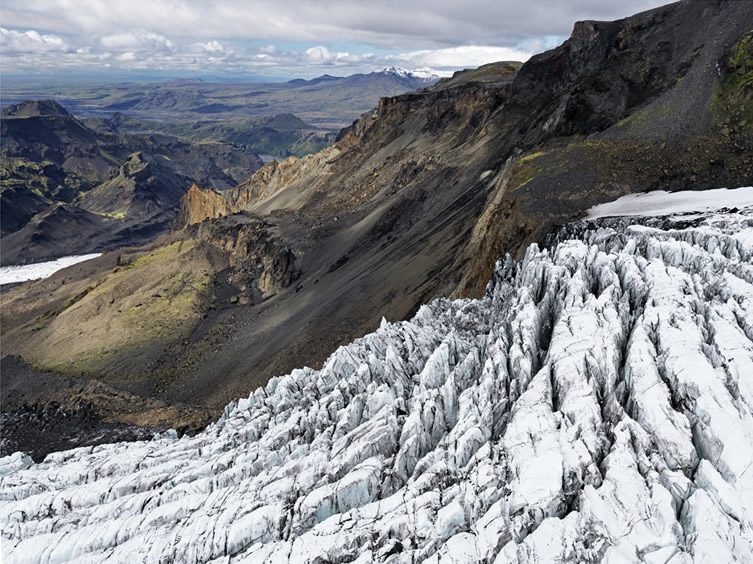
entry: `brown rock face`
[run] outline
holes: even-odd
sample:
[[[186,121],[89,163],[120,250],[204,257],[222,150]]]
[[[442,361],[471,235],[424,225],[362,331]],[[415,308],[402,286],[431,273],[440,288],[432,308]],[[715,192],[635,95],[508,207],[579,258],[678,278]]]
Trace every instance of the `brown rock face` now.
[[[194,183],[182,198],[180,210],[175,224],[181,228],[198,223],[206,219],[221,217],[232,213],[230,204],[224,196],[219,192],[209,189],[201,189]]]

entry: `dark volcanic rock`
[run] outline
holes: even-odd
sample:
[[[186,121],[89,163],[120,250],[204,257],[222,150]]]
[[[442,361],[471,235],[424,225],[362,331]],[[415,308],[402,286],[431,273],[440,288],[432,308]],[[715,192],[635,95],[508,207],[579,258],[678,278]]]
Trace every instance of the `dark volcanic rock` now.
[[[243,291],[250,295],[253,290],[255,302],[262,298],[267,298],[286,288],[301,275],[296,266],[296,258],[294,252],[286,243],[275,226],[263,219],[240,213],[199,224],[192,228],[192,236],[200,240],[206,241],[229,253],[230,264],[235,270],[236,278],[243,278],[247,285],[253,284],[254,288],[247,288]]]
[[[158,401],[123,392],[100,383],[35,370],[16,357],[4,357],[0,366],[4,375],[0,383],[0,424],[2,431],[0,442],[0,457],[19,451],[27,452],[37,461],[41,461],[49,452],[126,440],[148,440],[157,432],[162,432],[178,424],[179,431],[192,433],[205,425],[209,420],[209,413],[185,405],[176,409]]]
[[[70,117],[70,114],[58,103],[54,100],[29,100],[18,104],[9,106],[2,111],[2,117],[28,117],[47,116]]]
[[[182,194],[194,183],[225,188],[234,185],[262,165],[261,159],[239,147],[218,143],[192,143],[164,135],[141,135],[93,130],[71,115],[54,101],[28,101],[5,109],[0,120],[2,147],[0,151],[0,207],[2,211],[2,235],[13,235],[13,241],[4,244],[3,264],[32,262],[59,257],[58,248],[72,247],[69,252],[93,252],[125,244],[140,245],[171,228]],[[59,204],[78,207],[101,217],[90,221],[99,224],[98,231],[91,235],[86,229],[79,237],[72,223],[70,232],[56,230],[55,235],[40,231],[47,223],[44,218],[32,219],[39,213],[47,214]],[[34,232],[32,244],[26,249],[16,242],[29,239]],[[45,248],[44,241],[54,242]],[[113,118],[113,124],[123,119]]]

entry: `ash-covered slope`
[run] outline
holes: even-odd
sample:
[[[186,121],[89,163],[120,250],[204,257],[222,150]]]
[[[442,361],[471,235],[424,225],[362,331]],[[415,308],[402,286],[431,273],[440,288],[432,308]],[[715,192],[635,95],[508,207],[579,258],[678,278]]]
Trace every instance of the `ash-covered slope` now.
[[[740,210],[627,221],[621,218],[590,220],[569,227],[549,252],[532,245],[521,263],[500,262],[483,299],[439,300],[422,308],[410,322],[384,323],[376,332],[337,350],[319,371],[306,368],[276,379],[228,408],[221,420],[193,438],[166,435],[149,442],[123,443],[52,454],[40,465],[19,454],[1,460],[0,521],[5,562],[160,562],[554,562],[734,562],[753,558],[753,206]]]
[[[540,242],[551,229],[579,218],[592,206],[629,193],[657,190],[702,190],[753,183],[753,117],[753,53],[753,13],[743,1],[698,2],[686,0],[613,22],[578,22],[566,43],[523,64],[500,63],[459,75],[425,90],[382,100],[377,108],[343,133],[337,144],[315,155],[266,165],[238,188],[220,193],[193,190],[184,198],[181,219],[191,223],[225,214],[257,213],[275,225],[299,261],[301,276],[294,289],[280,293],[267,305],[217,315],[211,323],[233,335],[218,344],[205,342],[189,351],[198,362],[180,368],[181,382],[169,393],[186,402],[185,390],[201,389],[223,377],[213,399],[225,401],[241,390],[300,364],[317,364],[335,347],[376,328],[380,317],[406,320],[420,305],[440,296],[476,297],[482,294],[498,257],[508,252],[520,257],[531,242]]]

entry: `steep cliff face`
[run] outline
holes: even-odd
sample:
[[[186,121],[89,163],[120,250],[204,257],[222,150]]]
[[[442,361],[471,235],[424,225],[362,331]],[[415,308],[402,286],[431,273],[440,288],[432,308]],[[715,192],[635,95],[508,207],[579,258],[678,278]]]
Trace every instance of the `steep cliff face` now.
[[[231,207],[227,200],[219,192],[212,190],[199,188],[196,184],[192,184],[182,199],[180,210],[176,219],[176,225],[183,227],[197,223],[207,219],[220,217],[232,213]]]

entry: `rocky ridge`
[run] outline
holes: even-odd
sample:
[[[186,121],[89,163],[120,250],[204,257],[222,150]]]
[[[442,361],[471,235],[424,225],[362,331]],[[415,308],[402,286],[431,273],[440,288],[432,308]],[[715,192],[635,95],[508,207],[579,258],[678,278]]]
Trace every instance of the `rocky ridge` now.
[[[83,254],[125,245],[142,245],[171,228],[181,198],[193,182],[220,188],[229,188],[262,165],[260,158],[240,147],[219,143],[193,143],[165,135],[145,135],[109,132],[91,129],[53,100],[25,102],[5,108],[0,121],[0,134],[3,140],[0,156],[0,198],[2,202],[2,264],[18,264],[60,258],[59,247],[69,247],[66,254]],[[66,231],[66,222],[59,222],[46,232],[39,227],[51,223],[49,211],[61,205],[73,209],[97,228]],[[43,213],[47,219],[38,222]]]

